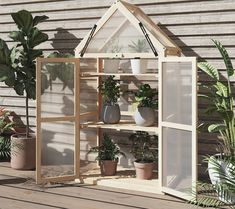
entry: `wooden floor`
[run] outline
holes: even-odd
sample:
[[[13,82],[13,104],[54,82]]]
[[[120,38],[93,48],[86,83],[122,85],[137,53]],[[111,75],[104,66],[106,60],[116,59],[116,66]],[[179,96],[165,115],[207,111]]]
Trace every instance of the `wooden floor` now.
[[[46,187],[42,187],[35,184],[33,171],[16,171],[10,168],[8,163],[0,163],[0,209],[10,209],[14,208],[21,209],[51,209],[55,208],[62,209],[196,209],[197,207],[187,204],[182,200],[165,195],[161,195],[129,191],[130,190],[113,189],[106,187],[74,184],[54,185],[47,185]]]

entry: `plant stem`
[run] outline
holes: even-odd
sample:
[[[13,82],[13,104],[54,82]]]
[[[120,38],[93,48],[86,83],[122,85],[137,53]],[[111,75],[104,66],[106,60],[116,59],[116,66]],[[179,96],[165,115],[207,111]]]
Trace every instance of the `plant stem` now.
[[[29,138],[29,111],[28,108],[29,110],[28,103],[28,99],[29,101],[28,96],[26,93],[26,138]]]

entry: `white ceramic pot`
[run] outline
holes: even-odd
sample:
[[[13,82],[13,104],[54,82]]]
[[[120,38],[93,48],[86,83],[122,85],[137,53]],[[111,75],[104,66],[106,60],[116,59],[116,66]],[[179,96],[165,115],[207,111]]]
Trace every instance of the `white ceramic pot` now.
[[[118,59],[105,59],[104,62],[104,72],[107,73],[118,73],[119,66],[120,60]]]
[[[147,67],[147,60],[145,59],[131,59],[131,64],[132,72],[133,74],[137,74],[146,73]]]
[[[231,169],[235,169],[234,164],[233,166],[230,162],[229,164],[223,160],[223,155],[221,158],[221,154],[217,154],[215,155],[210,157],[209,161],[208,162],[208,170],[210,179],[212,184],[221,183],[225,180],[216,172],[216,167],[212,162],[216,160],[220,166],[221,168],[221,172],[225,174],[229,177],[231,176],[232,178]],[[219,198],[220,200],[225,202],[229,204],[234,203],[235,203],[235,194],[230,195],[232,196],[231,200],[227,201],[224,200],[223,194],[219,194],[218,192]]]
[[[135,112],[134,115],[134,119],[136,124],[140,126],[152,126],[155,122],[155,113],[154,109],[147,107],[138,107]]]

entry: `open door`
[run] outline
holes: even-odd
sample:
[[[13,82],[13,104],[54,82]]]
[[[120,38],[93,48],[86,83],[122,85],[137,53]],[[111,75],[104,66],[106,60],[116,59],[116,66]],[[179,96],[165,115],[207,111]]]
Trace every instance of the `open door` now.
[[[185,199],[192,199],[190,192],[191,189],[196,189],[195,184],[197,180],[197,136],[196,132],[197,124],[197,65],[195,57],[168,57],[159,59],[159,135],[160,151],[159,162],[160,172],[159,177],[162,189],[163,192]]]
[[[79,59],[71,58],[38,58],[37,61],[37,139],[37,147],[36,151],[37,155],[36,166],[36,179],[37,183],[55,182],[59,182],[72,180],[79,178],[80,148],[80,133],[79,115],[80,110],[79,93],[80,80],[79,77]]]

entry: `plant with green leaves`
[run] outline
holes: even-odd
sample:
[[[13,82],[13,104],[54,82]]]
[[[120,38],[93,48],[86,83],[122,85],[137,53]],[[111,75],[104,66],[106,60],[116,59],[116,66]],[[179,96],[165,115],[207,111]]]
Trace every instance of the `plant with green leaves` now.
[[[135,93],[135,100],[134,107],[147,107],[155,109],[159,108],[158,107],[158,102],[157,97],[158,93],[157,93],[156,89],[152,89],[150,85],[148,84],[142,84],[139,88],[138,92]]]
[[[158,157],[158,137],[155,135],[151,135],[147,132],[143,131],[137,131],[137,132],[130,135],[129,140],[132,142],[131,147],[131,152],[136,160],[136,162],[143,163],[147,163],[156,162]]]
[[[97,153],[98,155],[97,154],[96,160],[109,160],[114,161],[118,160],[118,156],[120,156],[120,155],[125,157],[125,154],[122,152],[121,151],[118,145],[115,143],[114,142],[110,136],[104,133],[102,143],[100,146],[92,147],[88,153]]]
[[[37,16],[33,17],[31,13],[25,10],[21,10],[21,11],[11,14],[12,17],[18,29],[18,30],[11,32],[9,36],[13,41],[17,43],[13,48],[9,49],[5,41],[0,39],[0,81],[5,83],[8,86],[13,88],[18,95],[25,96],[26,104],[26,137],[29,138],[29,99],[36,99],[36,70],[35,59],[43,54],[41,49],[35,49],[38,45],[48,40],[48,35],[39,30],[36,26],[40,23],[44,21],[49,18],[46,16]]]
[[[14,123],[10,121],[8,117],[10,114],[10,112],[8,111],[0,111],[3,114],[0,114],[0,160],[6,159],[10,158],[11,154],[11,142],[10,137],[13,127]]]
[[[112,53],[119,53],[122,49],[124,47],[119,44],[119,40],[117,39],[111,39],[108,43],[105,49],[105,52]]]
[[[147,42],[146,39],[138,39],[138,41],[136,42],[132,41],[132,44],[129,44],[128,46],[131,50],[133,52],[139,53],[143,52],[147,52],[149,51],[149,47]]]
[[[103,81],[102,82],[99,86],[98,88],[99,88],[103,97],[104,103],[105,104],[109,105],[113,105],[117,104],[118,99],[120,96],[120,86],[118,81],[113,78],[116,76],[109,76],[108,78]]]
[[[202,62],[198,64],[198,67],[212,79],[213,81],[201,87],[205,88],[209,93],[200,96],[208,100],[210,106],[206,109],[206,113],[210,115],[214,114],[214,113],[220,117],[220,122],[209,124],[208,131],[212,133],[219,133],[222,143],[219,139],[221,153],[217,156],[208,157],[204,158],[206,162],[211,164],[212,167],[210,171],[217,180],[213,180],[212,184],[208,183],[198,183],[197,186],[201,195],[198,196],[197,199],[193,199],[194,204],[206,206],[217,207],[224,205],[228,205],[232,208],[234,208],[235,196],[235,125],[235,121],[233,107],[234,99],[232,95],[232,89],[231,80],[234,76],[234,69],[230,58],[226,50],[220,42],[215,40],[212,40],[219,51],[224,61],[226,68],[226,82],[221,81],[218,69],[206,62]]]

